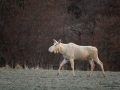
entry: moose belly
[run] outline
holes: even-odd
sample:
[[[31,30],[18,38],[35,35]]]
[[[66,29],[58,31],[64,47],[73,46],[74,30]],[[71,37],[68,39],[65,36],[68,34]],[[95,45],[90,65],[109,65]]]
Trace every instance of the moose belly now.
[[[79,52],[74,54],[74,59],[76,59],[79,60],[77,59],[82,60],[86,60],[90,58],[90,56],[88,52],[80,53]]]

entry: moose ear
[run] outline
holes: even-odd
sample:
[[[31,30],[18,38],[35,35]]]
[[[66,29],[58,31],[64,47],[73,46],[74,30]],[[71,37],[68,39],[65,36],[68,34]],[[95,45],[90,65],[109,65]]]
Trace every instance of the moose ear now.
[[[53,38],[54,43],[56,43],[58,42],[54,39]]]
[[[61,39],[57,42],[60,43],[61,43]]]

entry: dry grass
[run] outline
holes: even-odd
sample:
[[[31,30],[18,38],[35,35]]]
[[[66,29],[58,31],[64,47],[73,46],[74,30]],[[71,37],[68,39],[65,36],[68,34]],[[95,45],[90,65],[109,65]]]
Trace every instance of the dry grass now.
[[[99,71],[94,71],[92,76],[90,77],[88,77],[89,72],[87,71],[75,71],[76,75],[76,77],[74,77],[72,76],[72,72],[68,70],[62,70],[60,75],[58,77],[57,75],[57,71],[55,70],[38,70],[30,69],[26,70],[22,69],[8,69],[0,68],[0,90],[120,90],[120,72],[111,72],[107,71],[106,73],[106,77],[103,77],[101,72]]]

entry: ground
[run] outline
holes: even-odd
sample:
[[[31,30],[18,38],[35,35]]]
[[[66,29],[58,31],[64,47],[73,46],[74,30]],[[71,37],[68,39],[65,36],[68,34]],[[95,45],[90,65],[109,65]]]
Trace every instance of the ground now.
[[[89,75],[89,71],[75,71],[76,75],[76,77],[74,77],[72,76],[72,72],[69,70],[61,70],[61,73],[58,77],[57,75],[57,71],[55,70],[40,70],[30,69],[26,70],[22,69],[10,69],[0,68],[0,90],[120,90],[120,72],[114,72],[106,71],[106,77],[103,77],[102,72],[100,71],[94,71],[91,77],[87,76]]]

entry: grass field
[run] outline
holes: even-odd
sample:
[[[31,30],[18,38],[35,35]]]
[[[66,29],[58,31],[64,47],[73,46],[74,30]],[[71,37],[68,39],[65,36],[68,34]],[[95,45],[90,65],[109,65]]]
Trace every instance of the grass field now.
[[[76,77],[74,77],[72,76],[72,72],[69,70],[61,70],[61,73],[58,77],[57,75],[57,71],[55,70],[36,70],[30,69],[26,70],[22,69],[10,69],[0,68],[0,90],[120,90],[120,72],[112,72],[106,71],[106,77],[103,77],[102,72],[100,71],[94,71],[91,77],[87,76],[89,75],[89,71],[75,71]]]

